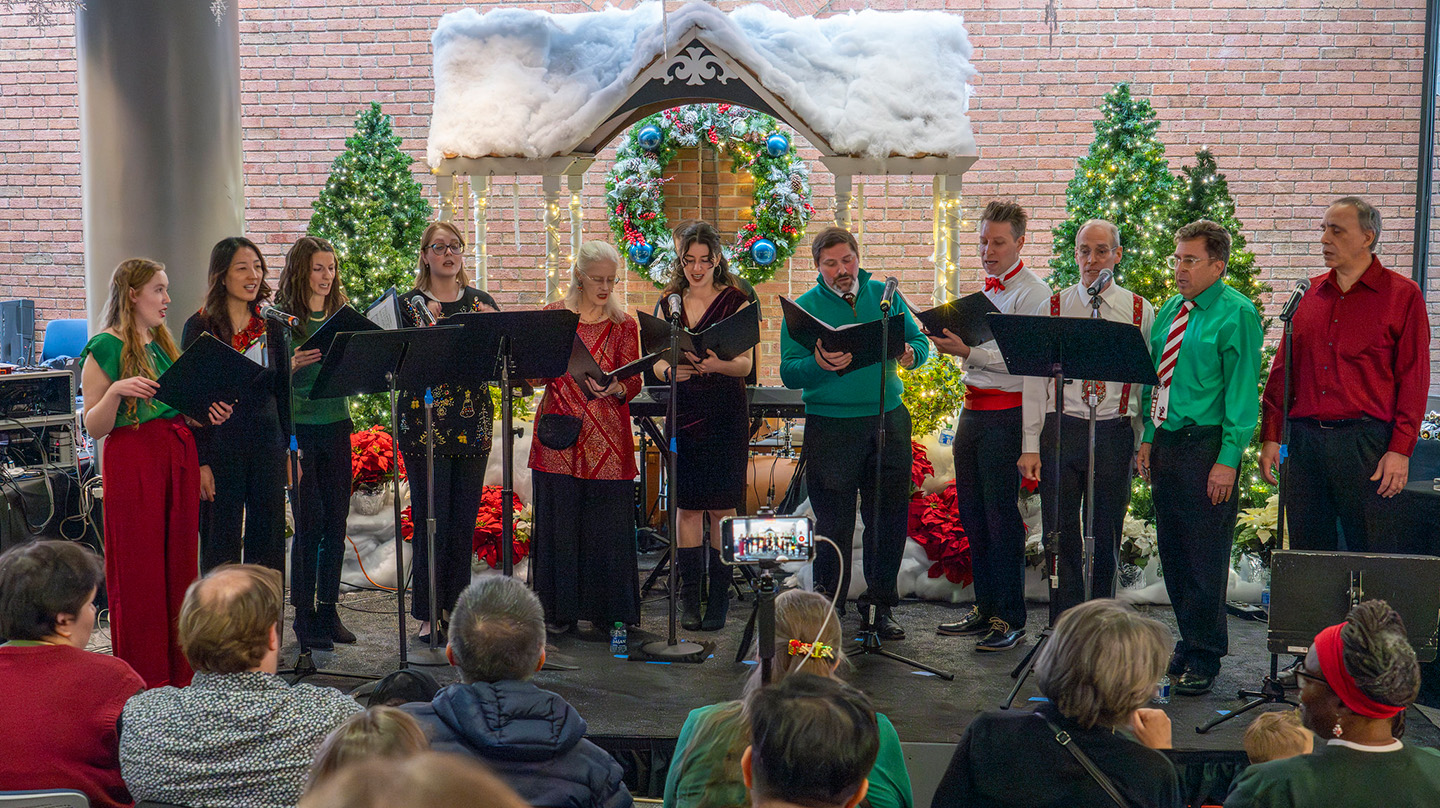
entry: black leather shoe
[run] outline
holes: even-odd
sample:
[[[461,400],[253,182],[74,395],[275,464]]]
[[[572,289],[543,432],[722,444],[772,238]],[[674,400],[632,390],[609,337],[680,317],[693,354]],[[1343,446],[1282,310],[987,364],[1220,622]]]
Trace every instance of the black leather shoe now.
[[[887,606],[881,606],[876,608],[874,627],[879,638],[883,640],[902,640],[906,638],[906,633],[902,626],[895,620],[891,612],[891,608]]]
[[[1297,657],[1291,664],[1280,670],[1277,674],[1276,681],[1284,688],[1288,690],[1299,689],[1299,684],[1297,671],[1302,666],[1304,659]]]
[[[1204,676],[1193,671],[1187,671],[1173,686],[1174,692],[1179,695],[1190,696],[1197,696],[1210,692],[1214,687],[1215,675]]]
[[[990,630],[990,620],[982,616],[978,609],[972,608],[961,620],[939,624],[936,632],[941,635],[952,636],[964,636],[984,634]]]
[[[298,645],[303,649],[330,651],[334,648],[333,641],[327,632],[321,630],[316,612],[308,609],[296,609],[296,619],[293,626]]]
[[[975,648],[976,652],[992,652],[1008,650],[1017,647],[1025,633],[1025,629],[1011,629],[1007,622],[998,618],[991,618],[990,623],[990,630],[977,644]]]
[[[1187,664],[1185,658],[1178,653],[1172,654],[1172,656],[1167,666],[1167,675],[1173,678],[1177,678],[1185,673],[1187,669]]]

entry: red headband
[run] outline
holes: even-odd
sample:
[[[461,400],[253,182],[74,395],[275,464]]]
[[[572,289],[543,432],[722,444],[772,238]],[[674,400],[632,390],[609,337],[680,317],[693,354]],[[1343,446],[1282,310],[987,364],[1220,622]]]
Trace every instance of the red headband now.
[[[1341,632],[1346,622],[1323,629],[1316,637],[1313,643],[1327,684],[1353,713],[1373,719],[1388,719],[1404,711],[1404,707],[1384,704],[1371,699],[1360,690],[1344,665]]]

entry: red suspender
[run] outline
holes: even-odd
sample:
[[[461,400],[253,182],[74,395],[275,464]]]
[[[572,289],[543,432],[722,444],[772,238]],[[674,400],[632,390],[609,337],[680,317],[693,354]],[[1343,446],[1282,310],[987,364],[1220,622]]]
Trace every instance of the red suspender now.
[[[1133,297],[1133,324],[1138,327],[1142,324],[1143,312],[1143,298],[1136,293],[1132,293]],[[1119,404],[1119,417],[1126,417],[1128,410],[1128,404],[1131,388],[1131,383],[1126,383],[1122,388]]]
[[[1050,299],[1050,316],[1060,316],[1060,293],[1054,293]]]

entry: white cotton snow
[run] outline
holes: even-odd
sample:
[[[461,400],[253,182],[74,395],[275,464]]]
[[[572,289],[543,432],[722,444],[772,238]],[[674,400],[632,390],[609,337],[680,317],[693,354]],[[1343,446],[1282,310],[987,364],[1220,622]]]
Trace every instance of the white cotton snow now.
[[[432,38],[436,90],[426,158],[433,167],[449,155],[543,157],[570,153],[626,100],[631,82],[663,52],[673,55],[691,26],[699,25],[714,44],[754,71],[761,82],[830,145],[835,154],[875,157],[968,154],[976,148],[967,112],[974,70],[967,33],[960,15],[935,11],[882,12],[871,10],[822,18],[794,18],[760,5],[746,6],[727,15],[702,2],[692,2],[668,14],[668,43],[658,3],[579,14],[562,14],[507,8],[481,14],[470,8],[443,16]]]

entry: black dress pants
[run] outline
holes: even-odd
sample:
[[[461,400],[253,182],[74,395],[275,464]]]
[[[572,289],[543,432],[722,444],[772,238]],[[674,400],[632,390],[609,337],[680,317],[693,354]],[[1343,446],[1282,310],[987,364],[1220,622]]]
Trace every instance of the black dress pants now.
[[[1293,419],[1286,473],[1286,501],[1289,548],[1295,550],[1340,551],[1340,534],[1343,530],[1345,549],[1352,552],[1424,553],[1423,537],[1404,529],[1400,497],[1385,499],[1378,494],[1379,482],[1370,480],[1388,447],[1393,425],[1368,418],[1344,422],[1321,422],[1308,419]]]
[[[1150,463],[1158,547],[1166,586],[1181,634],[1175,650],[1176,657],[1197,674],[1211,677],[1219,672],[1221,658],[1229,652],[1224,602],[1233,537],[1238,515],[1238,494],[1219,504],[1212,504],[1207,492],[1209,474],[1217,459],[1222,443],[1221,426],[1193,426],[1174,430],[1156,429]]]
[[[200,569],[203,574],[225,563],[247,563],[260,565],[283,572],[285,559],[285,450],[279,442],[258,442],[230,451],[215,451],[209,464],[215,481],[214,501],[200,503]]]
[[[1020,474],[1016,464],[1022,449],[1022,428],[1021,407],[1001,410],[962,410],[956,429],[954,445],[958,518],[969,540],[974,578],[975,606],[984,617],[1002,619],[1013,629],[1023,628],[1026,620],[1024,589],[1026,529],[1018,508]]]
[[[471,560],[474,554],[474,531],[482,495],[488,454],[434,457],[434,489],[436,596],[442,613],[448,613],[471,579]],[[425,451],[402,451],[410,485],[411,516],[414,527],[412,542],[412,615],[419,620],[432,620],[429,585],[429,550],[427,542],[427,488]]]
[[[1059,466],[1055,463],[1056,416],[1052,413],[1047,418],[1041,437],[1041,471],[1040,486],[1047,539],[1054,525],[1059,525],[1058,584],[1054,614],[1085,601],[1082,556],[1083,530],[1082,504],[1085,498],[1089,453],[1089,419],[1064,415],[1059,432],[1061,448]],[[1093,522],[1095,543],[1092,561],[1092,598],[1113,597],[1121,536],[1129,501],[1135,433],[1130,418],[1115,418],[1096,422]],[[1059,506],[1056,510],[1055,485],[1058,478],[1060,485]]]
[[[350,436],[353,428],[352,422],[348,419],[328,424],[295,424],[297,446],[301,452],[301,479],[296,487],[295,530],[292,546],[291,569],[291,602],[298,609],[313,610],[317,603],[335,603],[338,598],[340,576],[347,545],[347,522],[352,481]]]
[[[892,606],[899,603],[897,579],[907,535],[912,455],[910,414],[903,404],[884,414],[885,445],[881,466],[879,522],[875,524],[876,416],[848,418],[807,415],[805,436],[806,486],[816,517],[815,533],[833,541],[840,549],[840,558],[828,544],[818,543],[814,567],[816,589],[841,593],[842,600],[848,594],[852,572],[850,568],[858,492],[864,529],[862,544],[866,591],[861,599],[872,604]]]

